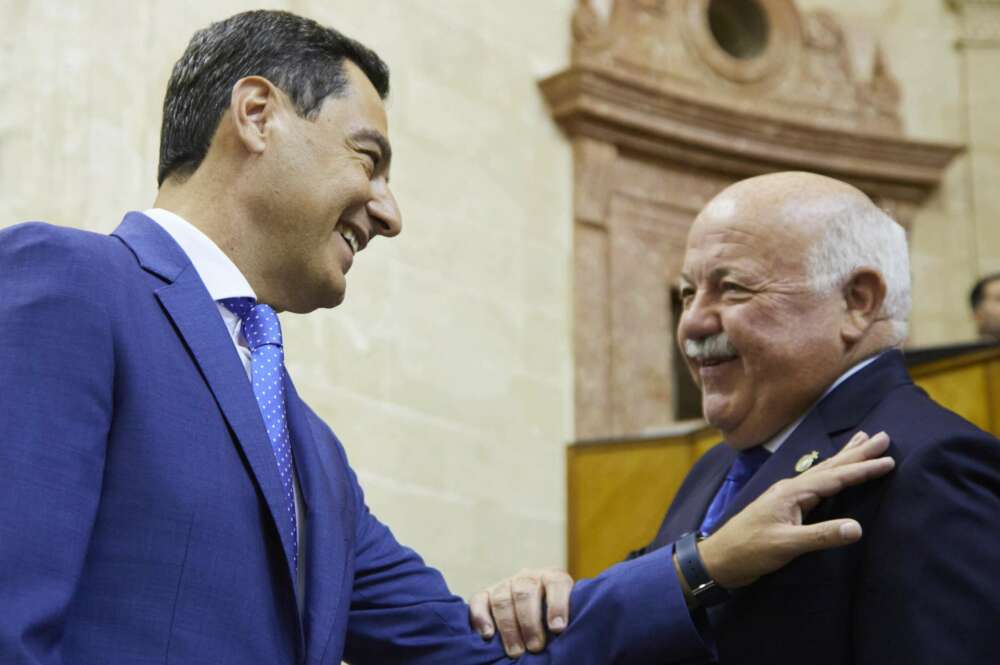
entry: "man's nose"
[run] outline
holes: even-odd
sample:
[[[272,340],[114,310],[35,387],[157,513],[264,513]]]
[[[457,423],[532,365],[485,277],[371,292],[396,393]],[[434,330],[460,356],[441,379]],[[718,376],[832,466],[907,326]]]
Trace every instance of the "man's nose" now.
[[[700,340],[722,332],[722,326],[717,308],[712,303],[707,302],[703,294],[697,294],[681,314],[678,326],[678,339],[683,340],[687,339]]]
[[[374,219],[374,229],[376,234],[392,238],[401,232],[401,214],[397,203],[386,182],[375,188],[374,196],[366,205],[367,212]]]

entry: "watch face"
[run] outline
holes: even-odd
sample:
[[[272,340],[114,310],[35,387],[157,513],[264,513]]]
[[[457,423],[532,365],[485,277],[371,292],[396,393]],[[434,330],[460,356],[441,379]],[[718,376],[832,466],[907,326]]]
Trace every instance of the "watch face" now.
[[[729,593],[723,588],[717,585],[713,579],[708,582],[701,585],[696,589],[692,593],[699,606],[707,608],[722,603],[729,599]]]

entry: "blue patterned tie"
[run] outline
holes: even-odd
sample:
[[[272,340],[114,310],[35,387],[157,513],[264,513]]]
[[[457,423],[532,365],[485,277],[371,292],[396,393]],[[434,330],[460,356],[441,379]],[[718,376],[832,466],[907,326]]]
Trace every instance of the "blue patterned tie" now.
[[[292,569],[297,569],[297,530],[292,472],[292,458],[286,413],[285,390],[283,378],[283,349],[280,323],[274,310],[266,304],[256,305],[252,298],[230,298],[218,301],[241,319],[244,336],[251,350],[251,370],[253,391],[265,424],[277,465],[285,495],[290,528],[292,548]]]
[[[730,469],[723,483],[710,505],[699,530],[706,535],[712,533],[719,526],[719,522],[729,504],[750,479],[770,457],[770,453],[762,445],[739,452]]]

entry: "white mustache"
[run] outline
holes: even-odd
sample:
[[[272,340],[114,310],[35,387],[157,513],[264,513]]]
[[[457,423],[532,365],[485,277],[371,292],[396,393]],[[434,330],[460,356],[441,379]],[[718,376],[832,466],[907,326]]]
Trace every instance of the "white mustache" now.
[[[699,340],[686,339],[684,343],[684,352],[690,358],[696,360],[730,359],[738,354],[724,331],[715,335]]]

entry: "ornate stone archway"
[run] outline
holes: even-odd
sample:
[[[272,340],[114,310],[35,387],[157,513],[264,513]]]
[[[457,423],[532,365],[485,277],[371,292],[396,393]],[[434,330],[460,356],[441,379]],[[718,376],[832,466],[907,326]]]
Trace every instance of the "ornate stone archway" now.
[[[670,287],[679,271],[687,229],[698,210],[718,191],[740,178],[778,170],[807,170],[837,177],[861,188],[906,227],[961,147],[905,139],[898,111],[900,90],[877,43],[857,44],[836,16],[826,12],[800,12],[791,0],[614,0],[609,18],[602,17],[587,0],[581,0],[572,20],[573,46],[571,67],[539,83],[554,118],[572,141],[574,154],[574,329],[576,438],[581,439],[640,434],[676,420]]]

